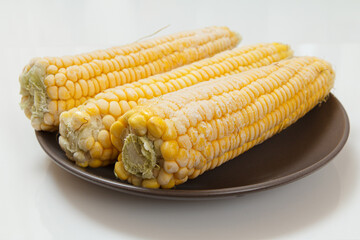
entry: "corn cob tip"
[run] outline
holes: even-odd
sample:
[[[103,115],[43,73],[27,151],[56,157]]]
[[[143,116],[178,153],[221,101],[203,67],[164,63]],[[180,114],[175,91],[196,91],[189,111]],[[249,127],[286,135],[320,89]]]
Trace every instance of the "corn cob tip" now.
[[[154,177],[153,170],[157,164],[157,160],[153,142],[149,140],[146,136],[138,136],[134,134],[129,134],[125,139],[122,154],[122,161],[126,170],[130,173],[140,177],[143,179],[150,179]]]
[[[41,126],[43,123],[41,120],[46,112],[48,112],[48,107],[49,99],[46,92],[46,88],[44,83],[44,79],[46,75],[46,69],[49,64],[45,59],[34,58],[24,69],[19,78],[20,86],[20,93],[22,96],[20,104],[21,109],[23,109],[27,117],[31,119],[32,126],[37,130],[43,130]]]
[[[117,153],[116,149],[111,148],[110,138],[109,134],[104,125],[99,114],[94,113],[94,109],[88,108],[86,112],[83,105],[68,111],[63,112],[60,116],[59,133],[60,131],[59,144],[60,146],[66,154],[68,158],[76,162],[76,164],[82,167],[96,167],[105,166],[112,162],[111,159],[115,159]]]

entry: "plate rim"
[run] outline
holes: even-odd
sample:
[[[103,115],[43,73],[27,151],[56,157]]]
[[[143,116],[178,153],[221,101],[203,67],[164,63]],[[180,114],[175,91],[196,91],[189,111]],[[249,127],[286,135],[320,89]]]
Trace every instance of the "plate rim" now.
[[[44,151],[56,164],[70,173],[87,181],[110,189],[135,195],[156,198],[171,199],[175,200],[186,199],[192,200],[197,199],[206,199],[223,198],[233,196],[237,196],[269,189],[284,185],[300,179],[316,171],[325,165],[339,153],[346,143],[350,132],[350,125],[348,116],[345,109],[339,100],[330,92],[331,97],[335,100],[336,104],[341,111],[344,119],[344,130],[342,135],[336,146],[325,156],[309,166],[291,174],[262,182],[254,184],[242,186],[224,188],[210,189],[198,189],[194,190],[178,189],[151,189],[135,186],[120,180],[116,182],[107,178],[104,178],[88,172],[82,171],[76,167],[72,161],[68,159],[59,159],[51,154],[45,146],[44,141],[41,137],[42,131],[35,131],[36,138]]]

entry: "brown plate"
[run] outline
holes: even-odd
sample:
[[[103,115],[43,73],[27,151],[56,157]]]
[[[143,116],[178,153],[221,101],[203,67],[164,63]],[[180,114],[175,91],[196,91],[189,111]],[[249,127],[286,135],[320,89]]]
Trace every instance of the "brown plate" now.
[[[311,173],[327,163],[342,149],[348,137],[349,131],[349,121],[346,113],[340,102],[331,94],[327,101],[314,109],[297,122],[279,134],[219,167],[207,172],[195,179],[189,181],[170,190],[160,189],[148,189],[131,185],[115,178],[112,166],[94,169],[77,167],[72,161],[68,160],[58,144],[56,133],[36,132],[37,139],[42,147],[55,163],[69,172],[81,178],[104,187],[127,193],[150,197],[172,199],[207,199],[234,196],[270,188],[297,180]]]

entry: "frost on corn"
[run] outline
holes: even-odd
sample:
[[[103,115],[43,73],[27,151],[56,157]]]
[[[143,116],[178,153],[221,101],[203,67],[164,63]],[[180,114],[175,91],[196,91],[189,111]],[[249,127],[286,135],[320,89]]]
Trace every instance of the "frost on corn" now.
[[[122,154],[122,160],[124,164],[126,171],[140,177],[144,179],[150,179],[154,177],[153,173],[153,169],[157,167],[157,159],[153,142],[145,136],[141,137],[131,133],[125,138]]]
[[[48,111],[47,107],[50,100],[47,96],[46,91],[46,87],[44,83],[44,79],[46,75],[46,63],[34,59],[24,70],[19,79],[21,87],[20,93],[22,96],[20,107],[24,110],[27,115],[33,122],[39,119],[43,118],[44,113]]]
[[[65,152],[67,157],[72,160],[76,161],[76,164],[83,167],[87,167],[91,158],[89,151],[91,146],[89,147],[87,143],[88,139],[98,135],[101,130],[105,129],[100,116],[91,116],[84,111],[78,110],[72,115],[70,115],[69,112],[65,112],[61,113],[59,129],[61,135],[59,138],[59,143],[61,147]]]

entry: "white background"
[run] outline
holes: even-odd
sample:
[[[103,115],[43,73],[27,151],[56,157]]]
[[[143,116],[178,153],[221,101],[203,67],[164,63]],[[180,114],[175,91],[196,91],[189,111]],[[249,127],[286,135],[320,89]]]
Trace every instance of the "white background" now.
[[[78,1],[74,0],[58,1],[0,1],[0,131],[0,239],[209,239],[334,239],[360,239],[360,179],[359,175],[360,95],[360,1],[226,1],[222,0],[208,1]],[[132,42],[170,24],[160,35],[212,25],[226,25],[243,35],[242,45],[260,42],[279,41],[291,45],[297,55],[314,55],[324,58],[333,64],[337,74],[335,87],[332,92],[343,104],[350,118],[351,132],[346,146],[332,162],[306,178],[281,187],[236,198],[212,201],[167,201],[135,197],[102,188],[77,178],[57,167],[43,151],[37,142],[29,121],[18,106],[20,100],[18,77],[23,67],[32,57],[51,55],[56,56],[77,53]]]

